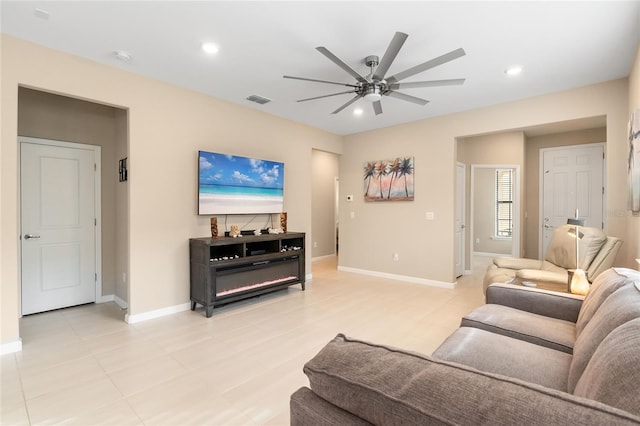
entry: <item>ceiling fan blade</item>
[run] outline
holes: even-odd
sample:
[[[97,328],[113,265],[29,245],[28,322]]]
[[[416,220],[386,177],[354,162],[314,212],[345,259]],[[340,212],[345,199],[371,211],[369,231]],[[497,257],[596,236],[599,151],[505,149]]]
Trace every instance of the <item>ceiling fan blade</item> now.
[[[447,80],[437,80],[417,82],[397,83],[392,84],[387,87],[392,90],[398,90],[416,88],[433,87],[444,86],[457,85],[461,85],[465,83],[465,79],[449,79]]]
[[[349,106],[360,98],[360,95],[357,95],[346,103],[331,113],[332,114],[336,114],[340,112]]]
[[[393,84],[404,79],[427,70],[443,64],[463,56],[466,54],[464,49],[460,48],[430,60],[394,75],[386,79],[388,84]]]
[[[383,79],[386,73],[409,35],[401,32],[396,32],[388,47],[381,60],[372,78],[379,81]]]
[[[393,97],[399,99],[414,103],[425,106],[429,101],[417,97],[411,96],[400,92],[390,91],[389,91],[385,93],[385,95]]]
[[[355,88],[359,86],[355,85],[336,82],[307,78],[284,75],[283,78],[299,80],[315,82],[332,84],[350,87],[354,87]]]
[[[377,115],[382,114],[383,111],[382,110],[381,102],[379,101],[377,101],[372,104],[376,116]]]
[[[319,96],[315,97],[307,98],[298,100],[295,102],[303,102],[311,100],[319,99],[329,97],[345,94],[350,93],[354,93],[357,91],[352,90],[350,91],[346,91],[332,94]]]
[[[359,81],[364,83],[368,81],[365,78],[336,56],[324,47],[317,47],[316,50],[317,50],[329,59],[348,73]]]

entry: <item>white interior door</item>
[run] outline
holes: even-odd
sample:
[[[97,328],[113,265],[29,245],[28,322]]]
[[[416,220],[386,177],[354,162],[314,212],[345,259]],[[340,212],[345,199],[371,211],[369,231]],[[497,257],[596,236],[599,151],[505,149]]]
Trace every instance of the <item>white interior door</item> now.
[[[99,159],[99,147],[81,148],[86,146],[47,141],[30,138],[20,138],[21,238],[22,315],[29,314],[96,301],[97,270],[96,251],[96,181],[98,174],[95,169]]]
[[[455,273],[456,277],[462,276],[464,272],[465,254],[465,201],[465,165],[461,163],[456,163],[456,195],[455,218]]]
[[[590,227],[604,228],[603,217],[604,195],[604,144],[591,144],[541,150],[541,177],[542,181],[541,204],[541,217],[540,259],[544,256],[555,228],[566,223],[568,218],[574,217],[577,208],[580,218],[586,219],[586,225]]]

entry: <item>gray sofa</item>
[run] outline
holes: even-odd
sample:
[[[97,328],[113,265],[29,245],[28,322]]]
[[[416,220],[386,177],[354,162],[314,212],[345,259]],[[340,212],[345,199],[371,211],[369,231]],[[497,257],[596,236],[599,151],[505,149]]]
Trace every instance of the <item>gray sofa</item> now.
[[[640,272],[616,267],[599,274],[586,298],[514,285],[491,285],[487,290],[487,303],[464,317],[459,328],[430,356],[355,339],[339,334],[304,366],[311,386],[299,389],[290,397],[291,425],[403,425],[407,424],[462,425],[615,425],[640,424]]]

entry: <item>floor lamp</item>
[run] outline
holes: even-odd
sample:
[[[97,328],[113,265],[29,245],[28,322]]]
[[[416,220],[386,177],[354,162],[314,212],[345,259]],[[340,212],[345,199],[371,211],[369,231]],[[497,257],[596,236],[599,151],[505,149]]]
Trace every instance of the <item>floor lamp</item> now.
[[[584,234],[579,229],[580,226],[585,227],[585,219],[578,219],[578,210],[576,210],[576,217],[567,219],[567,225],[573,225],[574,227],[569,230],[569,234],[575,238],[576,244],[576,268],[573,273],[569,272],[568,287],[568,292],[575,294],[586,295],[589,289],[589,283],[584,270],[580,269],[579,258],[579,240],[583,238]]]

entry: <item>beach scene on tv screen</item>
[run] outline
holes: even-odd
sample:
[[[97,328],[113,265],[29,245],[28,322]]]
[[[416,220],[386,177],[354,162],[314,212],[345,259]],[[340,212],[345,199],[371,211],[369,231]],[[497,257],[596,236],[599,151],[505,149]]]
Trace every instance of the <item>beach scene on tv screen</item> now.
[[[243,214],[274,213],[283,212],[284,163],[258,159],[210,152],[199,151],[199,214]]]

